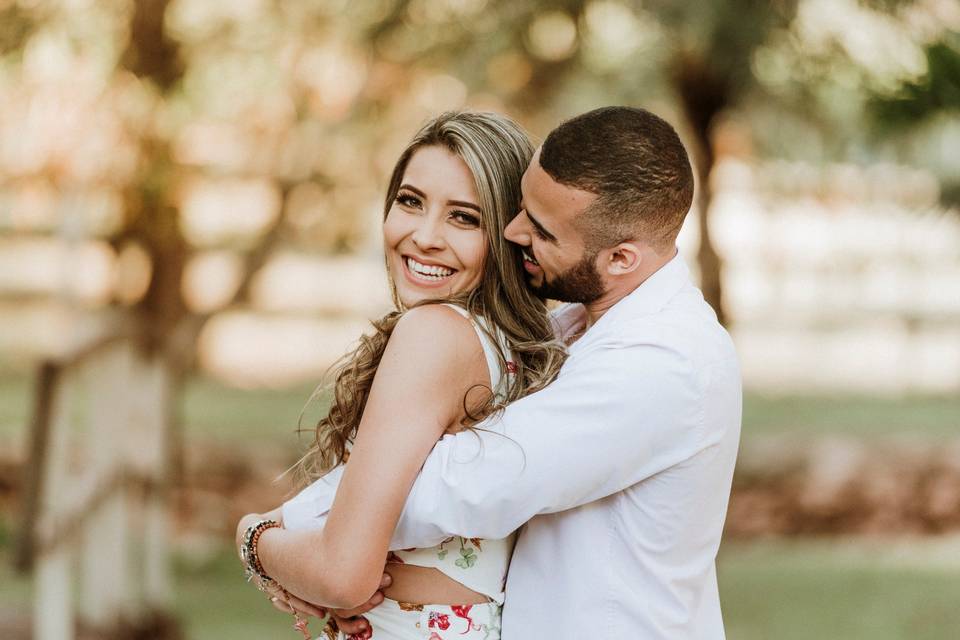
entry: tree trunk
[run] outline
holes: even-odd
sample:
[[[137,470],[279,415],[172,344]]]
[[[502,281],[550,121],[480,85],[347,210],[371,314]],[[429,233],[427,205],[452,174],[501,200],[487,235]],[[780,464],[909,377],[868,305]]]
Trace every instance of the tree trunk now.
[[[701,276],[700,286],[706,300],[716,312],[719,322],[726,326],[727,320],[723,299],[722,278],[722,261],[713,244],[709,226],[712,197],[712,191],[709,180],[714,164],[714,156],[709,137],[709,131],[696,131],[697,145],[698,146],[696,168],[697,180],[699,186],[696,199],[699,213],[699,224],[700,242],[697,253],[697,260]]]
[[[712,192],[709,179],[715,160],[711,137],[711,130],[717,116],[730,105],[731,81],[715,73],[696,55],[682,52],[675,61],[672,78],[675,90],[680,99],[685,118],[694,137],[694,153],[698,186],[697,202],[699,213],[700,244],[697,255],[697,259],[701,277],[701,288],[706,300],[716,312],[719,321],[726,326],[728,321],[723,300],[722,275],[722,261],[713,244],[710,229],[710,209],[712,201]]]

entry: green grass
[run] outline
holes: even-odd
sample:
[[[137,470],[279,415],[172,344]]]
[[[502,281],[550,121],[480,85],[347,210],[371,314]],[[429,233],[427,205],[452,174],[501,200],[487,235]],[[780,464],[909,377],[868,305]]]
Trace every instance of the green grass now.
[[[774,541],[726,543],[720,554],[719,579],[728,637],[732,640],[824,638],[842,640],[910,638],[916,640],[951,638],[960,624],[960,548],[921,540],[902,548],[882,542]],[[745,440],[767,436],[813,437],[831,434],[858,437],[914,437],[936,441],[959,434],[960,397],[776,396],[746,394],[743,431]],[[312,389],[309,385],[280,390],[231,388],[199,376],[188,383],[183,404],[187,441],[229,448],[296,449],[300,444],[294,432],[298,415]],[[233,552],[225,548],[201,559],[182,557],[177,563],[177,608],[191,639],[202,640],[228,637],[237,640],[293,635],[288,617],[274,610],[260,593],[243,582]],[[26,433],[32,380],[22,373],[0,372],[0,448],[22,445]],[[0,512],[0,613],[28,607],[30,599],[28,579],[11,574],[9,552],[12,514]],[[314,402],[303,423],[309,425],[323,409],[323,402]]]
[[[298,416],[313,391],[313,386],[304,384],[296,387],[279,389],[243,389],[227,386],[205,377],[198,376],[188,380],[182,400],[181,410],[187,439],[222,445],[254,448],[264,446],[298,446],[296,433]],[[0,447],[19,447],[23,445],[32,409],[33,380],[25,374],[0,373]],[[304,425],[308,427],[328,406],[324,397],[311,402],[304,417]]]
[[[718,570],[727,637],[733,640],[806,640],[813,638],[844,640],[944,640],[955,637],[960,624],[960,563],[956,544],[924,550],[929,543],[915,543],[911,559],[898,558],[896,546],[877,542],[839,544],[834,540],[727,544],[722,550]]]
[[[743,437],[748,438],[763,435],[816,436],[831,434],[854,436],[897,436],[912,434],[935,439],[957,437],[960,433],[960,396],[916,396],[894,397],[858,395],[785,395],[777,396],[747,393],[744,400]]]
[[[7,447],[17,447],[22,450],[25,445],[24,440],[27,429],[27,424],[31,411],[32,380],[28,375],[3,372],[0,375],[0,448]]]
[[[222,638],[233,640],[258,640],[264,638],[271,638],[298,637],[290,628],[292,617],[274,609],[265,596],[254,587],[243,580],[240,564],[232,550],[226,549],[200,562],[181,560],[176,563],[177,587],[176,613],[185,627],[186,637],[192,640],[218,640]]]
[[[0,512],[0,611],[15,611],[29,606],[29,587],[30,583],[28,577],[15,573],[12,567],[12,550],[16,528],[20,524],[11,518],[9,514]]]
[[[209,378],[195,377],[186,386],[182,407],[186,438],[210,441],[229,446],[297,446],[298,438],[296,433],[298,417],[315,387],[306,385],[283,389],[241,389],[225,386]],[[307,429],[327,406],[325,398],[319,398],[310,403],[304,416],[303,425]]]
[[[744,402],[743,432],[744,440],[766,435],[808,437],[832,434],[856,437],[895,437],[910,436],[939,440],[960,435],[960,396],[917,396],[895,397],[856,395],[787,395],[777,396],[747,393]],[[314,387],[307,384],[285,389],[240,389],[226,386],[208,378],[197,376],[187,383],[182,407],[187,439],[243,448],[266,446],[299,448],[296,431],[298,415]],[[23,440],[30,411],[31,380],[23,374],[1,373],[0,378],[0,445],[18,446]],[[309,426],[327,405],[322,399],[311,402],[303,424]]]
[[[948,544],[936,540],[901,543],[874,541],[840,542],[835,540],[739,542],[724,545],[717,566],[727,637],[733,640],[903,640],[948,640],[960,629],[960,543],[955,539]],[[239,563],[227,547],[201,560],[181,558],[176,564],[176,610],[191,640],[244,640],[293,636],[290,617],[273,609],[262,594],[241,579]],[[6,612],[29,605],[28,581],[11,575],[8,556],[0,551],[0,599]]]

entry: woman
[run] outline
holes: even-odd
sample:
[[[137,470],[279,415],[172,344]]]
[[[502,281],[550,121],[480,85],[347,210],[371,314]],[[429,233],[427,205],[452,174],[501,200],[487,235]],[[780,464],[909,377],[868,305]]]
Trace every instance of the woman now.
[[[533,152],[529,141],[518,125],[499,115],[468,112],[443,114],[423,127],[399,158],[392,175],[385,204],[384,247],[397,310],[374,324],[377,333],[366,338],[338,369],[330,414],[318,424],[315,443],[300,465],[311,478],[322,477],[283,508],[284,527],[259,523],[264,516],[251,513],[239,525],[253,572],[282,586],[278,597],[347,609],[365,602],[378,589],[389,542],[410,487],[435,441],[444,434],[468,428],[509,402],[550,384],[564,360],[563,347],[554,341],[543,303],[526,288],[519,249],[503,239],[503,229],[520,207],[520,180]],[[436,548],[390,552],[386,570],[393,579],[383,604],[367,614],[373,638],[498,638],[504,580],[514,536],[504,540],[449,539]]]

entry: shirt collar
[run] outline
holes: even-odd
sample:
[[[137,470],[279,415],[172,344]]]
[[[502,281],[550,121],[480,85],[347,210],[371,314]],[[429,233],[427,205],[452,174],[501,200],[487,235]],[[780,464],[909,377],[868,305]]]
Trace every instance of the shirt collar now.
[[[601,324],[608,318],[613,319],[624,317],[634,317],[658,312],[679,292],[682,287],[690,281],[689,270],[678,252],[674,257],[655,272],[607,311],[597,322],[595,326]]]
[[[666,305],[690,280],[689,270],[678,252],[674,257],[613,306],[585,333],[584,337],[598,332],[603,327],[609,327],[621,320],[656,313]],[[585,308],[580,304],[568,304],[559,308],[552,314],[553,320],[558,336],[562,338],[570,335],[581,328],[586,319]],[[580,338],[574,346],[584,339]]]

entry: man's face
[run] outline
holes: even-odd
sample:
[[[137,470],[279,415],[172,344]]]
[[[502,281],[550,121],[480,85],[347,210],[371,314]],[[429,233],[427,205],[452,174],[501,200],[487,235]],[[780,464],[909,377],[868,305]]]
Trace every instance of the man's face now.
[[[540,167],[538,149],[521,181],[522,197],[521,210],[505,229],[504,236],[508,240],[522,246],[524,251],[524,263],[530,287],[542,297],[567,302],[591,303],[601,297],[606,287],[596,265],[598,251],[588,251],[582,233],[574,224],[574,219],[597,199],[595,194],[558,183]]]

